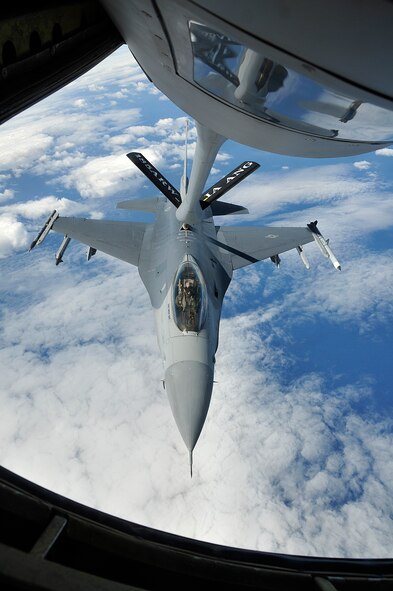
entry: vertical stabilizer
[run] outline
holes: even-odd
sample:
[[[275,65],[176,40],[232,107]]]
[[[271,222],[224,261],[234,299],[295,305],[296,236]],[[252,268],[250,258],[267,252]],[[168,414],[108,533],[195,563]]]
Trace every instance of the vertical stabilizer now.
[[[193,450],[190,450],[189,455],[190,471],[190,475],[192,479],[193,476]]]

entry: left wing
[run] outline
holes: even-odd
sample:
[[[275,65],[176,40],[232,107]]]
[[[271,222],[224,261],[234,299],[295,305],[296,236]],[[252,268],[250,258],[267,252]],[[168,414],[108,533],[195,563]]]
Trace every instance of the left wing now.
[[[68,217],[62,217],[58,216],[51,227],[51,229],[56,232],[83,243],[97,250],[134,265],[138,266],[141,248],[146,228],[151,224],[139,222],[96,220]]]
[[[284,252],[313,241],[313,235],[310,229],[306,227],[281,227],[226,226],[218,228],[216,244],[231,254],[233,270],[280,254]]]

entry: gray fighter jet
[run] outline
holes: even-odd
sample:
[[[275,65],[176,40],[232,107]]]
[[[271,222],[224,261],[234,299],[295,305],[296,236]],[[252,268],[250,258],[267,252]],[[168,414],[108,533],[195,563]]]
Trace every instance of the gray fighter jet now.
[[[127,201],[117,204],[122,209],[152,212],[156,215],[154,223],[98,220],[62,217],[54,211],[29,249],[42,242],[51,229],[65,236],[56,256],[56,264],[60,263],[70,240],[75,239],[89,246],[88,259],[97,252],[101,251],[138,267],[140,276],[148,292],[155,315],[158,341],[164,366],[164,385],[177,426],[190,454],[190,468],[192,476],[192,454],[205,421],[212,393],[216,350],[218,345],[219,324],[223,299],[235,269],[269,258],[278,266],[281,252],[296,248],[306,267],[310,266],[301,247],[305,244],[315,240],[323,253],[340,270],[340,265],[314,222],[302,227],[215,226],[214,216],[248,213],[244,207],[216,200],[260,166],[252,161],[244,162],[207,190],[203,189],[218,151],[225,138],[197,123],[198,139],[190,179],[188,183],[185,158],[184,172],[179,192],[141,153],[132,152],[127,156],[149,178],[165,197]]]

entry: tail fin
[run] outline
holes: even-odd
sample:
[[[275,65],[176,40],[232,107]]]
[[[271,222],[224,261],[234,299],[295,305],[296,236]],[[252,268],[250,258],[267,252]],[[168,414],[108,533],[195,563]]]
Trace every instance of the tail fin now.
[[[173,204],[176,208],[180,206],[181,202],[181,197],[179,192],[171,184],[141,153],[133,152],[126,155],[145,175]]]
[[[184,158],[183,175],[181,179],[181,188],[180,190],[181,198],[183,201],[187,192],[188,185],[187,166],[187,156],[188,138],[188,134],[189,126],[188,119],[186,119],[186,129],[185,136],[186,134],[185,143],[185,153]]]

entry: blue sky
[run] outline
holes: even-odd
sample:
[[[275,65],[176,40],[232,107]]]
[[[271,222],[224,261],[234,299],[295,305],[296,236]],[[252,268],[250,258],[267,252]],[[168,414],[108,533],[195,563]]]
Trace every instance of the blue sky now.
[[[0,461],[4,466],[55,491],[123,518],[199,539],[262,550],[312,555],[372,557],[392,556],[393,445],[391,340],[393,331],[392,168],[393,148],[352,158],[320,160],[294,158],[265,153],[227,141],[220,151],[209,185],[246,158],[258,161],[262,167],[225,197],[250,209],[250,216],[219,218],[219,223],[302,225],[316,219],[343,266],[338,273],[311,243],[305,247],[312,266],[307,272],[296,253],[284,253],[279,271],[269,261],[237,271],[225,299],[216,368],[216,381],[209,415],[194,454],[194,480],[189,479],[187,451],[175,426],[161,383],[162,369],[148,298],[135,268],[99,254],[86,264],[84,247],[72,242],[60,267],[53,264],[60,237],[52,234],[41,247],[26,253],[32,238],[54,208],[64,215],[128,220],[129,213],[114,209],[118,201],[157,194],[155,190],[124,155],[131,150],[141,151],[178,187],[181,175],[186,116],[148,82],[125,47],[116,53],[77,81],[2,126],[0,133],[1,378]],[[195,129],[191,128],[190,157],[195,146]]]

